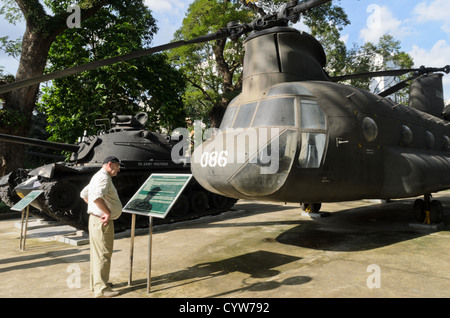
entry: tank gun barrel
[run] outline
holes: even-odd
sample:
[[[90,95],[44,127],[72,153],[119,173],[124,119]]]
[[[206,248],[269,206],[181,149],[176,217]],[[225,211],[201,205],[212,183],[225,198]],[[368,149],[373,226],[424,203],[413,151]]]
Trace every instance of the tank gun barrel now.
[[[20,144],[35,146],[63,151],[67,151],[76,152],[79,150],[80,146],[72,144],[59,143],[46,141],[30,138],[4,134],[0,134],[0,142],[4,142]]]

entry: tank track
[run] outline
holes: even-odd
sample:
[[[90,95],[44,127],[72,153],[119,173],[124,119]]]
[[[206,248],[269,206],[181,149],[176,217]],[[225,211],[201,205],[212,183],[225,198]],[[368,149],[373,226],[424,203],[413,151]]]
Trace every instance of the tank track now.
[[[88,231],[88,223],[87,204],[81,199],[79,195],[84,186],[88,184],[93,173],[75,175],[63,176],[47,181],[41,181],[43,194],[36,199],[37,203],[45,214],[52,218],[57,220],[62,223],[72,226],[80,230]],[[206,190],[199,185],[195,179],[192,179],[179,198],[177,202],[166,217],[165,219],[154,218],[154,224],[158,224],[173,223],[197,218],[208,215],[214,215],[219,214],[228,210],[234,205],[237,200],[214,194]],[[124,206],[143,182],[147,179],[150,174],[142,171],[128,171],[122,170],[118,176],[113,179],[123,204]],[[131,227],[131,214],[127,213],[122,213],[121,217],[115,221],[115,232],[121,232]],[[149,217],[137,215],[136,220],[136,227],[140,228],[149,227]]]
[[[27,179],[27,175],[28,171],[24,169],[18,169],[13,172],[8,183],[4,185],[0,186],[0,200],[4,202],[7,206],[12,207],[22,199],[15,193],[14,188],[19,184]],[[54,219],[38,209],[30,205],[30,215],[46,220],[54,220]]]

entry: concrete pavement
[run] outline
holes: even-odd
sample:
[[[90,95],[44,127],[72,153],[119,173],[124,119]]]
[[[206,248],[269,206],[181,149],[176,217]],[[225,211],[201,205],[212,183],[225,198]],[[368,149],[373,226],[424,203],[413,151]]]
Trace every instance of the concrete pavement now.
[[[363,201],[323,204],[322,211],[331,213],[329,217],[313,218],[301,214],[298,205],[247,201],[239,201],[230,213],[174,225],[155,226],[152,239],[151,294],[147,293],[148,234],[137,235],[134,243],[133,284],[128,286],[130,243],[130,237],[116,238],[110,279],[120,293],[119,298],[228,298],[331,298],[450,297],[450,254],[448,250],[450,235],[450,192],[444,192],[438,196],[444,206],[444,221],[439,229],[416,228],[412,213],[412,200],[403,200],[385,204]],[[89,288],[89,245],[73,246],[53,240],[51,236],[38,238],[29,233],[25,251],[19,250],[19,230],[14,225],[17,219],[0,220],[0,240],[2,252],[0,256],[0,298],[93,298]]]

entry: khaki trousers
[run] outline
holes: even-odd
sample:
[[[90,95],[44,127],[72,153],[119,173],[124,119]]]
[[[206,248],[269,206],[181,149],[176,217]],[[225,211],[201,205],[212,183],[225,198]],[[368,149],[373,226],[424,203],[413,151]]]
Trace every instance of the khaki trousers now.
[[[105,289],[110,289],[107,285],[109,279],[114,240],[114,225],[113,221],[109,221],[105,227],[100,221],[100,218],[91,214],[89,218],[90,257],[90,287],[94,292],[96,296],[101,296]]]

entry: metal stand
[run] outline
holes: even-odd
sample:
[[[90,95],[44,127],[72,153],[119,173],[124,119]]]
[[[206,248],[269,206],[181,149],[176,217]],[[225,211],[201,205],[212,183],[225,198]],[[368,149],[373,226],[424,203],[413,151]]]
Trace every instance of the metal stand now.
[[[29,212],[29,204],[26,209],[26,213],[25,212],[25,209],[22,210],[21,222],[21,226],[20,241],[19,246],[20,250],[25,250],[25,246],[27,233],[27,229]],[[25,220],[25,230],[24,227],[24,219],[25,213],[26,215]]]
[[[133,262],[134,246],[135,228],[136,219],[136,215],[132,213],[131,235],[130,246],[130,259],[129,257],[130,263],[130,270],[129,275],[128,286],[131,286],[132,282],[132,274]]]
[[[149,219],[149,236],[148,255],[148,261],[147,280],[147,293],[150,293],[151,281],[151,271],[152,251],[152,235],[153,221],[153,217],[150,216]]]
[[[148,255],[147,278],[147,293],[150,293],[151,285],[151,272],[152,250],[152,237],[153,221],[153,217],[149,216],[149,234]],[[128,286],[132,286],[132,270],[133,266],[134,246],[135,229],[136,215],[132,213],[131,239],[130,242],[130,270],[129,275]]]

